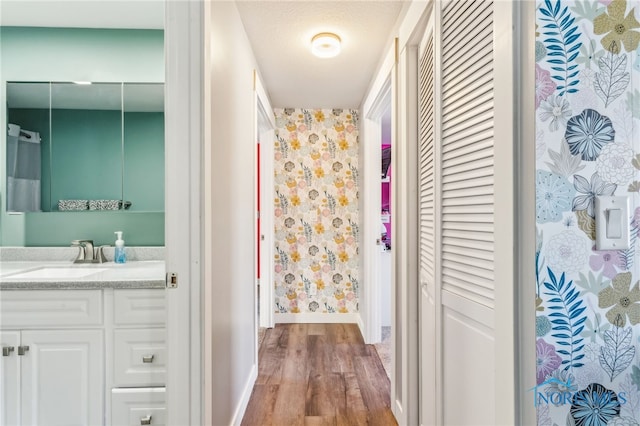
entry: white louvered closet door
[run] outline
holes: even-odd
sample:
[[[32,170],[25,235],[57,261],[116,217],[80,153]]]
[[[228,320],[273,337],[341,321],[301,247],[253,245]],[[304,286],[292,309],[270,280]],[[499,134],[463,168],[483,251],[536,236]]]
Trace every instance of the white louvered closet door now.
[[[426,106],[422,109],[421,150],[421,231],[420,242],[423,321],[434,321],[433,330],[423,326],[422,339],[434,341],[435,360],[421,360],[435,363],[437,390],[440,399],[436,399],[436,424],[455,425],[490,425],[496,422],[495,377],[494,285],[494,65],[493,2],[486,0],[451,0],[436,3],[435,19],[439,30],[435,35],[434,65],[425,59],[424,69],[435,68],[434,92],[435,104],[430,106],[428,99],[429,81],[425,79]]]
[[[494,116],[493,41],[493,1],[466,1],[452,0],[443,4],[442,15],[441,88],[442,94],[441,117],[441,221],[442,351],[443,355],[442,368],[444,388],[443,420],[445,424],[466,425],[495,424],[495,395],[494,362],[495,356],[494,323]],[[464,399],[464,410],[460,409],[460,390],[471,396]]]
[[[419,413],[420,425],[436,425],[436,350],[436,306],[438,298],[436,294],[435,265],[435,119],[434,82],[435,78],[434,43],[432,18],[419,47],[418,74],[418,87],[419,91],[418,102],[418,139],[419,237],[419,268],[420,296],[419,308],[420,334],[420,404]]]

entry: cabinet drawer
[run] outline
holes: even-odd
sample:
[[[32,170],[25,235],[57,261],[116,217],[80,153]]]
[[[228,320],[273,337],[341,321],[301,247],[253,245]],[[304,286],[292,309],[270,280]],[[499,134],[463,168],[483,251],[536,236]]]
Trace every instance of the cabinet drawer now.
[[[165,388],[143,388],[139,389],[112,389],[112,425],[125,426],[156,425],[166,425],[166,413]]]
[[[0,300],[0,327],[4,328],[13,327],[22,327],[41,326],[50,327],[65,326],[102,325],[102,290],[19,290],[17,291],[3,291]]]
[[[116,289],[114,292],[114,321],[116,325],[164,325],[166,314],[165,289]]]
[[[114,352],[113,356],[114,364],[114,386],[125,387],[164,386],[166,378],[166,352],[165,329],[119,329],[114,331]]]

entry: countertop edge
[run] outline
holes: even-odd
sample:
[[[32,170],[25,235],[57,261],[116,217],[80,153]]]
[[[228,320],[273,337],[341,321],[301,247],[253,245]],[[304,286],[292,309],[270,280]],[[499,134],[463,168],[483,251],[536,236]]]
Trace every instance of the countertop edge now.
[[[106,289],[110,288],[119,289],[165,289],[165,261],[139,261],[118,265],[112,263],[106,264],[94,264],[73,266],[68,262],[32,262],[0,262],[0,291],[15,290],[45,290]],[[48,268],[55,269],[59,268],[83,271],[79,276],[65,276],[64,272],[59,278],[55,273],[50,274],[46,271],[39,275],[38,270]]]
[[[165,289],[165,282],[162,280],[128,280],[124,281],[53,281],[49,282],[45,281],[35,281],[31,282],[17,281],[2,281],[0,284],[0,291],[50,290],[85,290],[106,289],[110,288],[115,289]]]

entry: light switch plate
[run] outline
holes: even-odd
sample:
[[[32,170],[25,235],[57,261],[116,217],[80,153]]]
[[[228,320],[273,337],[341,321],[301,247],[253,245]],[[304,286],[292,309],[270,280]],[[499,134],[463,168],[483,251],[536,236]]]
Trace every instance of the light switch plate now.
[[[624,250],[629,248],[629,201],[627,196],[595,196],[595,203],[596,239],[596,250]],[[620,220],[609,224],[610,229],[620,226],[620,238],[607,238],[607,222],[611,216],[618,216],[608,214],[613,210],[620,210]]]

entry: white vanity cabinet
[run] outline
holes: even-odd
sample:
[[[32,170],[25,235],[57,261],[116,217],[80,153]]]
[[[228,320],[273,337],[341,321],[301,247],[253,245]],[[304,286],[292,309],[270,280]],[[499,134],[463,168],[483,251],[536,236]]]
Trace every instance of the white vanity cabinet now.
[[[165,396],[166,372],[166,336],[165,323],[166,311],[165,294],[163,290],[124,290],[116,289],[113,293],[113,319],[111,369],[111,424],[124,426],[145,425],[164,425],[166,409]]]
[[[21,346],[28,349],[21,358],[21,423],[29,425],[80,425],[101,424],[103,416],[103,377],[101,373],[103,364],[103,330],[32,330],[22,332]]]
[[[20,331],[0,331],[0,346],[2,349],[2,357],[0,357],[0,425],[4,426],[20,424],[20,388],[21,390],[20,364],[19,359],[15,352],[20,344]]]
[[[103,424],[105,386],[103,377],[104,361],[104,333],[101,322],[102,318],[101,290],[89,291],[74,291],[64,295],[57,291],[7,291],[0,294],[0,341],[2,348],[1,366],[0,425],[86,425]]]
[[[119,289],[105,288],[86,290],[22,290],[0,291],[0,345],[2,352],[0,359],[0,426],[33,425],[164,425],[166,409],[165,399],[166,367],[165,318],[165,289]]]

